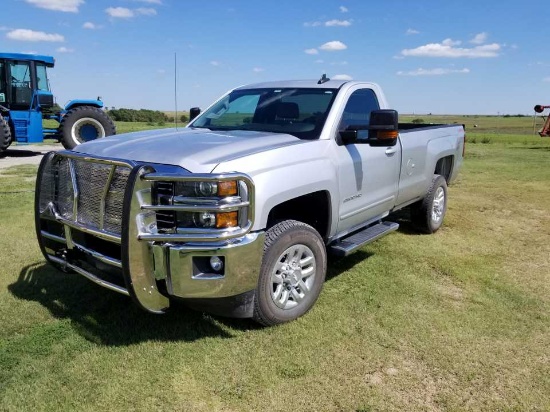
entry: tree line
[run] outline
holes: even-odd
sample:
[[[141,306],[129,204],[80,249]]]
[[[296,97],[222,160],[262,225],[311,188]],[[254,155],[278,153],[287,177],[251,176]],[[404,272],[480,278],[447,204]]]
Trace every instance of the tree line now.
[[[162,112],[157,110],[141,109],[140,110],[123,108],[117,109],[113,109],[107,110],[107,114],[115,121],[130,122],[144,122],[149,123],[162,124],[167,122],[171,123],[175,120],[173,116],[169,116]],[[189,120],[187,114],[180,115],[178,120],[185,123]]]

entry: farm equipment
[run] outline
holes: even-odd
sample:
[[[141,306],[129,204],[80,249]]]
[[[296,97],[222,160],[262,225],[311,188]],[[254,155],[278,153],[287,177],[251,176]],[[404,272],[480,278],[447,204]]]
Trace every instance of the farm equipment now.
[[[103,109],[103,103],[99,97],[95,100],[72,100],[60,111],[56,113],[52,112],[55,106],[47,75],[47,69],[54,67],[55,62],[54,57],[30,54],[8,53],[0,53],[0,155],[14,142],[20,144],[37,143],[41,142],[46,138],[54,138],[61,142],[65,148],[70,149],[81,143],[114,134],[116,130],[114,125]],[[43,128],[43,119],[53,119],[59,123],[58,128]]]
[[[538,132],[538,134],[542,137],[550,137],[550,116],[546,116],[543,127]],[[550,108],[550,105],[535,105],[533,110],[537,113],[543,113],[544,110]]]

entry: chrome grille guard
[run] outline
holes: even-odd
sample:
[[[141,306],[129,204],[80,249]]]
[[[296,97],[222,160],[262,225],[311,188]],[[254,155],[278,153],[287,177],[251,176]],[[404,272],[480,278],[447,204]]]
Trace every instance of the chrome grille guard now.
[[[196,246],[203,244],[205,249],[246,235],[252,229],[254,212],[254,186],[249,176],[239,173],[213,174],[192,174],[180,167],[133,162],[124,160],[94,157],[70,151],[49,152],[42,160],[38,173],[35,202],[35,215],[37,236],[43,254],[47,260],[64,269],[72,270],[105,287],[123,294],[132,296],[138,305],[151,312],[162,313],[169,305],[168,297],[158,290],[155,277],[154,259],[151,252],[152,246],[165,243],[169,245],[190,243]],[[237,179],[239,196],[221,200],[183,199],[173,205],[155,205],[151,194],[153,182],[200,181],[206,180],[224,181]],[[176,233],[158,233],[156,223],[156,211],[239,211],[239,226],[226,229],[177,228]],[[103,264],[121,270],[125,287],[110,282],[84,268],[71,254],[75,251]],[[111,245],[108,249],[119,249],[120,260],[74,240],[75,232],[98,238]],[[50,231],[48,222],[54,222],[58,231]]]

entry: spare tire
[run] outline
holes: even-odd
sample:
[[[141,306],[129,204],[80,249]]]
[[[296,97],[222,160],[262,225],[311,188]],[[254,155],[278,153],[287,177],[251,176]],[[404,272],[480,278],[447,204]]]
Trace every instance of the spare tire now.
[[[6,120],[0,115],[0,154],[2,153],[10,146],[11,142],[11,133],[10,128]]]
[[[72,149],[79,144],[107,136],[116,134],[116,129],[114,124],[107,114],[102,110],[96,107],[88,106],[80,106],[68,111],[62,118],[59,128],[60,141],[66,149]]]

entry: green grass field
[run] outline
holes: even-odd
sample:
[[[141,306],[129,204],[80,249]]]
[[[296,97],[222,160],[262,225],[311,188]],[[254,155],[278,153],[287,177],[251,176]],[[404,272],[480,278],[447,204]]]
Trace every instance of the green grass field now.
[[[125,297],[103,289],[76,275],[64,274],[45,264],[35,240],[32,205],[35,167],[17,167],[2,172],[0,180],[0,411],[176,410],[181,411],[410,411],[471,410],[505,411],[550,410],[550,141],[522,130],[528,120],[512,118],[509,129],[501,128],[499,133],[489,129],[493,118],[478,118],[478,129],[468,127],[467,157],[459,179],[449,190],[449,208],[443,228],[434,235],[418,235],[408,224],[406,212],[397,217],[402,225],[399,231],[359,250],[348,258],[330,261],[325,287],[313,311],[297,321],[274,328],[261,328],[248,321],[218,318],[180,308],[162,317],[141,312]]]

